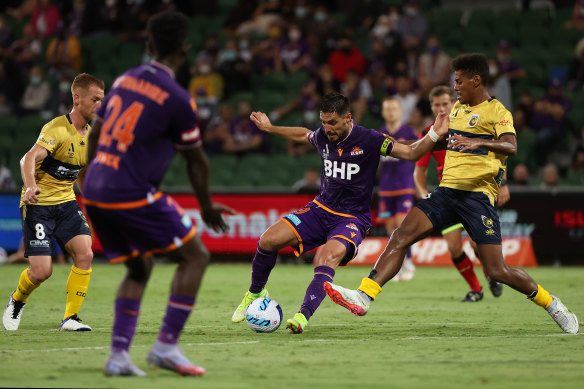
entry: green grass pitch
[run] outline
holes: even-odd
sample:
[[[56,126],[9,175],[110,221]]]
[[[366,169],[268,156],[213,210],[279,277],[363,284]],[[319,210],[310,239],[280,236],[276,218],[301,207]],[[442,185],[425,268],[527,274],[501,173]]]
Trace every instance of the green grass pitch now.
[[[62,333],[57,330],[64,310],[64,289],[70,266],[55,266],[53,276],[32,295],[24,311],[20,328],[17,332],[0,331],[0,387],[162,388],[250,388],[254,387],[343,388],[581,388],[584,382],[584,335],[565,335],[546,312],[506,286],[503,296],[496,300],[487,290],[483,301],[472,304],[459,302],[468,289],[454,268],[418,268],[414,280],[404,283],[388,283],[366,317],[355,317],[326,298],[302,335],[292,335],[283,326],[271,334],[254,334],[245,323],[231,324],[230,317],[250,282],[250,265],[212,264],[207,270],[195,309],[181,338],[181,346],[187,356],[207,369],[205,377],[184,378],[167,371],[150,369],[144,359],[156,337],[165,308],[169,285],[174,269],[173,265],[157,264],[144,299],[131,354],[135,363],[149,374],[146,378],[125,377],[105,378],[102,369],[108,354],[115,291],[124,271],[123,265],[95,264],[88,296],[79,316],[95,330],[88,333]],[[535,280],[557,296],[584,321],[584,268],[538,268],[528,270]],[[277,265],[268,284],[270,296],[280,303],[286,320],[298,310],[313,272],[310,265]],[[0,296],[4,300],[14,288],[24,265],[0,266]],[[356,287],[369,268],[340,268],[335,279],[341,285]]]

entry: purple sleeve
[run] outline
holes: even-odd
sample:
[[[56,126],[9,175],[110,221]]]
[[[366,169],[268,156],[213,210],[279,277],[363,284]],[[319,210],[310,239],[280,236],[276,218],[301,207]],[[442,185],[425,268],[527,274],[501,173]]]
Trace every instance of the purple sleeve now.
[[[177,104],[172,128],[173,134],[172,134],[175,147],[179,149],[189,148],[193,146],[201,143],[201,136],[198,124],[196,111],[197,109],[195,101],[191,97],[190,101],[185,100],[181,100],[175,103]]]

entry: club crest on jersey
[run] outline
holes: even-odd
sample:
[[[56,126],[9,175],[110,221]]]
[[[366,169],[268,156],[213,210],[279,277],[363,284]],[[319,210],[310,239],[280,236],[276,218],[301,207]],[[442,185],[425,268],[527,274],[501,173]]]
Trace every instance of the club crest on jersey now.
[[[350,152],[351,156],[354,156],[361,155],[365,152],[361,148],[357,146],[358,147],[354,147],[354,149]]]
[[[357,231],[358,231],[358,230],[357,226],[353,223],[349,223],[351,224],[347,224],[346,227],[347,228]]]
[[[476,126],[478,122],[479,116],[478,114],[473,114],[469,120],[468,125],[470,127],[474,127]]]

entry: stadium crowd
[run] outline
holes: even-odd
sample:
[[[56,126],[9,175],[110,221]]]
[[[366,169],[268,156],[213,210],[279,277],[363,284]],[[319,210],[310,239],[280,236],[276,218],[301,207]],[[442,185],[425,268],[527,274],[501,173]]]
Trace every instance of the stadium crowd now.
[[[8,117],[38,116],[45,119],[69,112],[72,103],[69,91],[72,79],[81,71],[90,71],[105,79],[107,89],[120,69],[151,60],[144,47],[146,21],[150,15],[163,10],[179,10],[190,16],[193,20],[189,38],[192,48],[188,60],[177,73],[177,80],[196,100],[207,153],[211,155],[228,154],[277,153],[270,141],[248,118],[252,110],[264,110],[275,123],[300,125],[313,129],[319,126],[318,101],[328,92],[339,91],[350,98],[355,122],[369,128],[379,129],[383,124],[381,105],[385,97],[394,96],[403,111],[402,120],[419,133],[433,120],[427,93],[436,85],[452,85],[451,58],[464,51],[482,51],[489,57],[490,93],[513,113],[519,148],[517,156],[510,159],[508,177],[510,184],[526,186],[584,185],[584,118],[575,107],[584,100],[584,38],[562,43],[570,46],[570,56],[563,55],[538,75],[531,63],[537,57],[525,55],[525,44],[519,35],[500,33],[497,24],[487,25],[482,32],[494,31],[480,44],[465,46],[460,41],[477,31],[479,10],[470,14],[443,9],[438,1],[408,0],[309,1],[297,0],[222,0],[199,2],[176,0],[6,0],[0,6],[0,124]],[[583,2],[552,1],[543,21],[549,29],[582,32],[584,28]],[[504,10],[518,18],[543,14],[524,0],[524,9]],[[283,151],[295,156],[314,152],[312,148],[288,141]],[[13,155],[3,153],[14,176],[19,176]],[[120,46],[119,52],[107,51],[108,46]],[[460,45],[452,45],[453,33],[457,35]],[[440,28],[451,18],[451,29]]]

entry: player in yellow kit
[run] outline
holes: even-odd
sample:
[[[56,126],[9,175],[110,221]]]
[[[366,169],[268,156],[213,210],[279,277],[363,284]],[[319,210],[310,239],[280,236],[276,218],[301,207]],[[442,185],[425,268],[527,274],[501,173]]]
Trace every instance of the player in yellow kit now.
[[[326,282],[324,288],[333,301],[357,315],[364,315],[384,284],[396,275],[402,265],[406,249],[417,241],[440,229],[461,222],[471,238],[475,241],[487,274],[495,281],[503,283],[524,294],[535,303],[544,308],[565,332],[576,333],[580,330],[577,317],[567,309],[557,297],[551,295],[539,285],[523,270],[506,264],[502,252],[500,224],[496,210],[497,195],[504,176],[507,157],[515,155],[517,150],[515,131],[511,114],[499,101],[490,97],[486,86],[489,75],[488,62],[483,54],[462,54],[452,61],[455,85],[459,97],[452,109],[449,118],[449,133],[443,177],[438,188],[417,204],[394,232],[369,277],[363,279],[357,291],[348,289]],[[431,140],[438,142],[439,138],[435,133]]]
[[[93,255],[91,248],[91,233],[87,222],[76,200],[73,186],[78,177],[82,178],[87,161],[87,139],[90,129],[89,122],[94,119],[95,112],[104,97],[104,82],[86,73],[82,73],[75,78],[71,87],[74,106],[69,114],[57,117],[45,124],[35,144],[20,161],[23,184],[20,205],[25,253],[29,260],[30,267],[22,272],[16,289],[11,295],[3,316],[3,323],[6,330],[18,330],[22,313],[29,296],[40,284],[52,275],[51,251],[54,237],[71,255],[74,262],[67,283],[67,297],[65,313],[60,327],[60,331],[90,331],[91,327],[82,323],[77,314],[86,296],[90,278]]]

